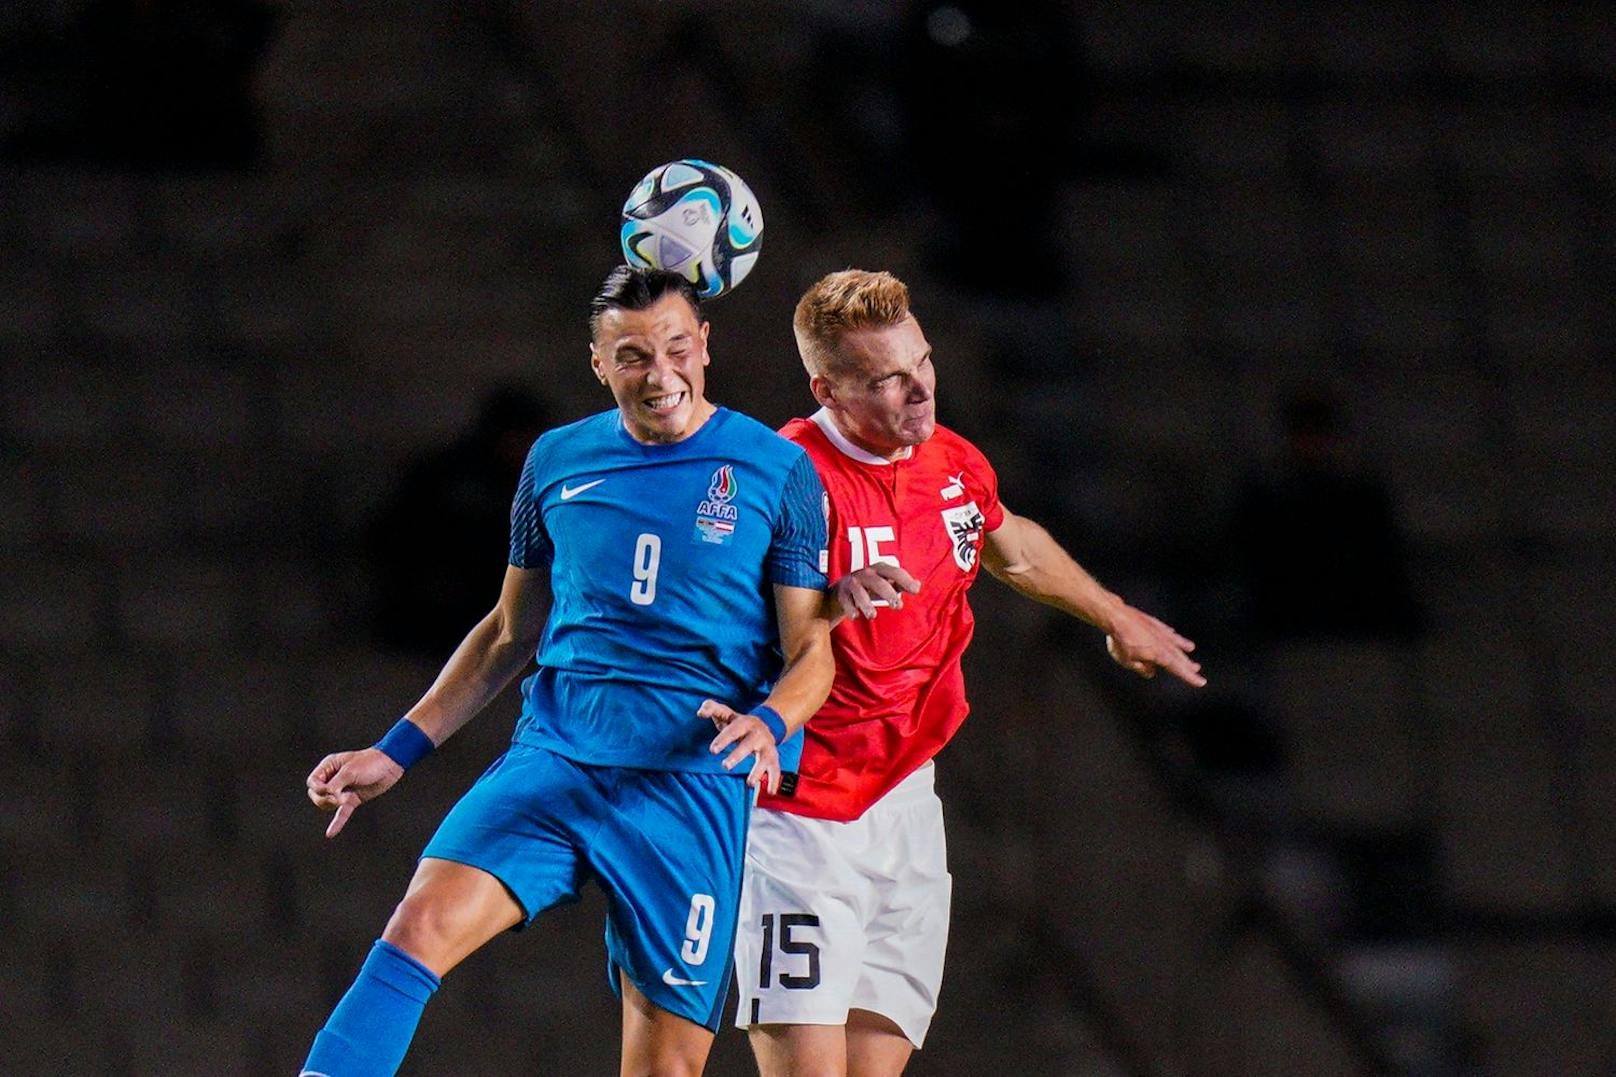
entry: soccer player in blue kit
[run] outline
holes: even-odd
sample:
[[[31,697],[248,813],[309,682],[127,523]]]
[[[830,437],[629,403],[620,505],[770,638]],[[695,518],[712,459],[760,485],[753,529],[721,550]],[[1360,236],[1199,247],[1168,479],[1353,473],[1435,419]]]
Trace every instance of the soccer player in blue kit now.
[[[410,885],[353,983],[315,1039],[303,1077],[372,1077],[395,1074],[439,978],[496,934],[527,923],[595,878],[608,895],[607,944],[612,985],[622,998],[622,1074],[698,1075],[704,1067],[728,987],[752,789],[775,787],[802,747],[797,732],[827,697],[834,670],[824,605],[824,491],[805,451],[756,421],[708,402],[704,391],[708,330],[692,287],[673,273],[619,267],[607,277],[591,306],[591,365],[618,407],[544,434],[531,449],[513,504],[510,563],[498,603],[459,646],[427,693],[374,747],[327,756],[306,780],[313,803],[335,814],[326,833],[335,837],[358,805],[383,793],[414,763],[479,712],[537,654],[538,670],[522,684],[523,710],[510,747],[456,804],[426,847]],[[553,594],[547,621],[540,596],[546,569]]]

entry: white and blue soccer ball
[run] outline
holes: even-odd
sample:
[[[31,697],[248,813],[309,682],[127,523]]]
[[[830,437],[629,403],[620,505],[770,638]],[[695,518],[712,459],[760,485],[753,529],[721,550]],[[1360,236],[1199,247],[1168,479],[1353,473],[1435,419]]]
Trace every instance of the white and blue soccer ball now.
[[[689,280],[703,299],[717,297],[735,288],[752,271],[760,254],[763,223],[760,205],[746,183],[730,169],[703,160],[681,159],[656,167],[636,185],[623,206],[620,238],[624,257],[631,266],[655,268],[677,273]]]

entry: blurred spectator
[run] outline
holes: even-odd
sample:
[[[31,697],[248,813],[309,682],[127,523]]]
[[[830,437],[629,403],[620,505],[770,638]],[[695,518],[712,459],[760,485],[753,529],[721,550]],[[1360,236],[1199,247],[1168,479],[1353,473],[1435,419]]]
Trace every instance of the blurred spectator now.
[[[461,439],[410,464],[397,490],[372,523],[369,546],[375,577],[375,635],[379,641],[398,649],[441,660],[496,603],[508,556],[510,506],[528,449],[549,424],[549,409],[542,399],[521,385],[505,385],[485,396],[473,428]]]
[[[261,141],[259,115],[251,90],[254,73],[271,37],[276,13],[263,0],[94,0],[71,26],[56,34],[42,34],[22,48],[7,51],[8,68],[27,85],[20,129],[6,147],[11,154],[28,157],[83,157],[117,166],[163,169],[248,167],[257,159]]]
[[[1390,495],[1380,480],[1354,463],[1339,405],[1326,394],[1309,391],[1292,396],[1283,409],[1287,454],[1278,473],[1251,478],[1237,501],[1233,523],[1233,554],[1237,574],[1247,594],[1253,627],[1269,636],[1284,638],[1329,637],[1371,637],[1408,638],[1417,633],[1418,617],[1409,582],[1404,545]]]

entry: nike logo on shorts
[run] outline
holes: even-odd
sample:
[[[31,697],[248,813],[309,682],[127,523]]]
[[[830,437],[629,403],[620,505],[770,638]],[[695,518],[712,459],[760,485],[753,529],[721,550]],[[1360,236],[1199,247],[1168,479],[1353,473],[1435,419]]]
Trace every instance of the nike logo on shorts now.
[[[602,483],[607,480],[603,479],[599,479],[574,487],[563,486],[560,492],[560,498],[564,501],[569,500],[573,497]]]
[[[705,986],[708,981],[684,979],[675,975],[673,970],[670,966],[662,973],[662,981],[669,986],[679,987],[684,986]]]

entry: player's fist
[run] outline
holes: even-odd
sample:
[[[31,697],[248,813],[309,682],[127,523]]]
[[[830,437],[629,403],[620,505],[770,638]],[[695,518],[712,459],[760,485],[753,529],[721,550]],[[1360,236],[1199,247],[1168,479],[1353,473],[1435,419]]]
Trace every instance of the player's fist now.
[[[1194,643],[1160,620],[1131,606],[1123,605],[1114,616],[1106,640],[1108,653],[1118,664],[1146,678],[1154,677],[1158,670],[1165,670],[1186,683],[1200,688],[1207,683],[1199,664],[1188,656],[1195,647]]]
[[[884,604],[894,609],[902,609],[902,594],[919,594],[920,583],[900,565],[878,562],[849,573],[834,583],[831,590],[844,616],[874,618],[878,610],[878,604]]]
[[[731,770],[751,755],[756,758],[746,780],[749,788],[762,788],[771,793],[778,791],[782,772],[774,734],[757,715],[739,713],[726,705],[713,700],[705,700],[698,710],[697,717],[711,719],[720,730],[710,745],[710,752],[715,755],[730,749],[722,764],[725,770]]]
[[[326,831],[327,838],[335,837],[343,828],[359,804],[379,796],[393,786],[404,774],[403,768],[389,756],[374,747],[360,750],[335,753],[327,756],[313,769],[306,780],[307,793],[311,801],[321,810],[336,813]]]

